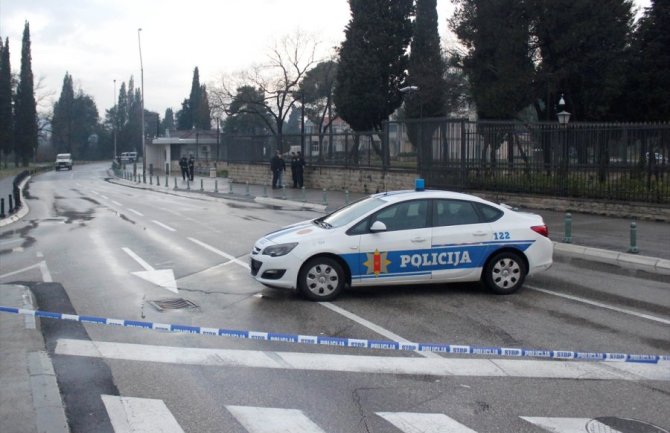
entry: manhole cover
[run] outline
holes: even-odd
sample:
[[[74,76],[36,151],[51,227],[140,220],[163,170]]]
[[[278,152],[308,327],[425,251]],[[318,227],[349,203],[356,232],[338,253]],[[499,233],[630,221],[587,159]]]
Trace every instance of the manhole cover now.
[[[626,419],[615,417],[599,417],[589,421],[586,426],[586,431],[589,433],[670,433],[666,430],[645,422],[631,419]]]
[[[192,310],[199,309],[198,305],[189,300],[181,298],[170,298],[158,300],[147,301],[159,311],[170,310],[176,310],[185,309]]]

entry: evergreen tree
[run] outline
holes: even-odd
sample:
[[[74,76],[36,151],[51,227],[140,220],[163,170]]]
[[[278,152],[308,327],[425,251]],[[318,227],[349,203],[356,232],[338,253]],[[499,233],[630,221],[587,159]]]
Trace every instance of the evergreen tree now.
[[[19,162],[25,167],[27,167],[35,152],[38,143],[37,138],[37,122],[36,103],[34,93],[34,86],[33,75],[31,67],[31,49],[29,25],[26,20],[23,35],[21,57],[21,66],[18,86],[16,95],[15,116],[15,145],[16,165],[18,168]]]
[[[628,82],[626,88],[615,106],[622,120],[653,121],[670,121],[670,49],[670,31],[670,3],[666,1],[653,0],[650,7],[639,21],[630,46],[630,61],[627,73]]]
[[[198,104],[197,111],[193,111],[194,115],[194,124],[197,129],[206,130],[211,130],[211,112],[209,104],[207,90],[205,85],[200,86],[200,100]]]
[[[629,40],[633,21],[632,0],[529,0],[533,6],[533,32],[537,45],[537,52],[540,62],[537,79],[537,95],[544,102],[537,107],[540,120],[556,121],[557,105],[562,93],[567,104],[566,110],[572,113],[572,119],[583,121],[609,120],[616,98],[622,93],[625,77],[625,65],[623,53]]]
[[[188,101],[188,110],[182,109],[183,122],[185,127],[179,129],[186,129],[199,128],[199,121],[198,117],[200,113],[200,106],[202,99],[201,91],[202,89],[199,80],[199,71],[198,67],[195,67],[192,80],[192,85],[190,95]]]
[[[167,108],[165,112],[163,121],[161,123],[161,133],[165,133],[165,131],[171,131],[175,129],[174,114],[172,108]]]
[[[530,29],[530,21],[526,1],[512,0],[489,1],[485,0],[458,0],[459,7],[451,21],[451,26],[468,51],[462,59],[462,66],[471,84],[473,98],[476,104],[478,117],[482,119],[515,119],[519,112],[533,101],[533,85],[534,69],[529,42],[531,38]]]
[[[182,103],[182,108],[177,114],[177,130],[188,130],[192,129],[193,125],[192,120],[192,115],[190,107],[189,99],[185,99]]]
[[[223,129],[224,133],[239,134],[263,134],[272,133],[272,129],[274,122],[266,107],[263,90],[249,86],[243,86],[236,89],[235,97],[229,105],[226,112],[227,116],[224,122]]]
[[[14,116],[12,108],[12,85],[10,61],[10,56],[9,41],[7,37],[3,47],[2,42],[0,38],[0,152],[4,157],[4,166],[7,167],[7,160],[8,156],[14,149]]]
[[[356,131],[381,130],[383,121],[400,106],[402,101],[399,87],[406,81],[407,57],[405,52],[409,44],[412,33],[411,15],[414,9],[412,0],[350,0],[351,18],[345,29],[345,39],[339,49],[339,57],[334,100],[339,115]]]
[[[52,123],[52,144],[57,153],[72,153],[73,150],[72,141],[74,117],[73,115],[74,105],[74,91],[72,78],[67,71],[63,81],[60,97],[54,105],[53,112]]]
[[[446,83],[445,78],[446,66],[441,52],[438,28],[437,0],[416,0],[416,18],[414,22],[414,29],[408,65],[408,76],[407,83],[419,88],[415,97],[405,97],[406,116],[410,118],[429,117],[443,117],[446,113]]]

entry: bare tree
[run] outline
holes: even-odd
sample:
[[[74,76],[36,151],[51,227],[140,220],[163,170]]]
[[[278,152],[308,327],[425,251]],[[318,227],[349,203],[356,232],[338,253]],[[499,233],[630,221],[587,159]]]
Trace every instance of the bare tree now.
[[[249,69],[238,73],[234,76],[222,77],[218,85],[214,85],[210,94],[210,105],[215,112],[232,114],[229,109],[231,103],[237,98],[237,102],[242,108],[236,110],[235,114],[251,114],[259,116],[267,125],[268,129],[277,136],[277,148],[283,152],[283,128],[291,109],[300,98],[299,84],[308,70],[318,63],[316,56],[318,43],[314,38],[297,31],[293,34],[285,36],[270,49],[265,62],[254,65]],[[264,96],[262,100],[257,99],[241,100],[237,90],[246,87],[251,87]]]

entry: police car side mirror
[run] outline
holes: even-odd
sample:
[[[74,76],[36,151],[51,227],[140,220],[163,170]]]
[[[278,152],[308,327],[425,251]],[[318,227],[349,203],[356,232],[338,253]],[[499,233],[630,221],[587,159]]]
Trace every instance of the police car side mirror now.
[[[386,231],[387,229],[386,225],[383,222],[379,221],[375,221],[370,227],[370,232],[379,232]]]

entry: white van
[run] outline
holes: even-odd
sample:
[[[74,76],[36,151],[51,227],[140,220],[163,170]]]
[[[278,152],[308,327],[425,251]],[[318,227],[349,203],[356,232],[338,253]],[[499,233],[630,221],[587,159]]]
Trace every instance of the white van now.
[[[137,152],[122,152],[120,156],[120,159],[121,163],[132,163],[136,162],[137,158]]]

